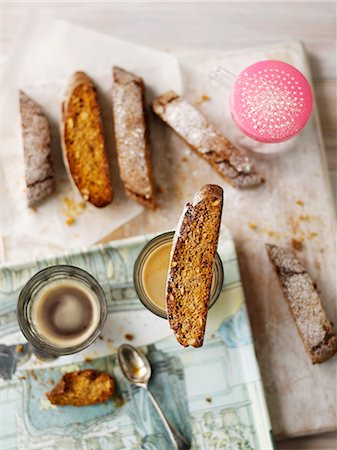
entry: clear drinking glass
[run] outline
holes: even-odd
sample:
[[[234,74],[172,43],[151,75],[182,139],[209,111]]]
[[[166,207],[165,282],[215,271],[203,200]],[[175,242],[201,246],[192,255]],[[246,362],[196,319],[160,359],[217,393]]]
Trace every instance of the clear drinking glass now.
[[[101,332],[105,323],[107,315],[107,302],[103,290],[95,278],[87,272],[80,268],[68,265],[56,265],[42,270],[33,276],[27,283],[22,290],[19,297],[17,308],[17,317],[21,331],[28,341],[35,348],[34,352],[37,356],[41,355],[41,358],[54,357],[76,353],[81,351],[90,345],[97,339]],[[99,318],[97,325],[89,337],[79,344],[67,347],[59,347],[53,345],[43,336],[39,332],[33,321],[32,314],[34,303],[37,297],[38,292],[52,282],[66,280],[74,281],[81,284],[85,287],[90,289],[96,297],[99,310],[98,314]]]
[[[150,254],[162,245],[173,241],[174,231],[169,231],[157,236],[148,242],[141,251],[135,262],[133,276],[135,289],[138,297],[146,308],[156,315],[167,320],[167,313],[155,305],[147,294],[143,282],[143,272],[145,264]],[[213,269],[213,278],[209,303],[207,308],[211,308],[217,300],[221,292],[223,284],[224,276],[223,265],[217,252]]]

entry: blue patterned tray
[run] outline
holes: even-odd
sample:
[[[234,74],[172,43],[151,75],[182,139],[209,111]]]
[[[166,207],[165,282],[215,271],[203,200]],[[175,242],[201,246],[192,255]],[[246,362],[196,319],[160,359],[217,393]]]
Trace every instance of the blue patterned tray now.
[[[155,316],[145,309],[136,296],[132,281],[133,264],[142,247],[152,236],[137,237],[22,265],[3,266],[0,271],[0,369],[10,376],[16,363],[16,370],[11,379],[0,381],[0,407],[1,449],[85,450],[108,450],[128,449],[165,450],[170,448],[161,424],[144,391],[129,385],[120,372],[116,356],[116,347],[131,334],[134,345],[142,345],[153,366],[152,388],[166,414],[182,433],[192,438],[193,449],[267,450],[273,449],[269,418],[251,336],[233,241],[226,229],[222,229],[218,251],[223,263],[225,274],[224,286],[219,300],[209,313],[204,347],[200,349],[181,348],[172,336],[166,321]],[[109,307],[109,316],[101,339],[87,350],[77,355],[60,358],[51,363],[42,363],[33,357],[27,359],[25,352],[17,352],[16,344],[25,342],[16,322],[15,310],[17,297],[25,281],[40,269],[58,263],[66,263],[81,267],[93,274],[100,282],[107,296]],[[56,407],[50,404],[45,394],[63,373],[87,367],[96,368],[109,373],[117,380],[119,398],[97,405],[79,408],[73,407]]]

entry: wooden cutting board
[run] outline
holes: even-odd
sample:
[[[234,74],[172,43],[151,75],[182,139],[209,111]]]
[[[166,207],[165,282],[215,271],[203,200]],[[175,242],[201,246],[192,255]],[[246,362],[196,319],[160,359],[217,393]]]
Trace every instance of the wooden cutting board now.
[[[146,211],[106,239],[128,236],[167,228],[175,226],[185,202],[191,200],[194,192],[204,183],[218,183],[224,188],[225,200],[223,220],[233,234],[237,247],[242,277],[261,371],[274,432],[276,438],[297,436],[336,429],[336,386],[337,356],[322,365],[312,365],[304,349],[264,249],[264,243],[270,242],[282,245],[292,245],[292,239],[301,242],[302,248],[298,253],[320,290],[324,305],[332,321],[337,324],[336,311],[335,215],[318,118],[315,110],[303,133],[294,142],[289,152],[277,158],[257,161],[256,165],[265,176],[266,184],[255,190],[239,191],[229,186],[204,162],[195,155],[166,127],[157,118],[151,117],[151,136],[153,144],[153,164],[160,208],[154,212]],[[206,59],[188,59],[181,62],[184,86],[184,95],[192,102],[236,144],[245,146],[249,145],[231,120],[228,110],[228,93],[211,84],[209,74],[216,65],[224,66],[235,75],[246,66],[262,59],[279,59],[294,65],[310,78],[310,73],[304,52],[300,43],[292,42],[259,49],[252,49],[213,56]]]

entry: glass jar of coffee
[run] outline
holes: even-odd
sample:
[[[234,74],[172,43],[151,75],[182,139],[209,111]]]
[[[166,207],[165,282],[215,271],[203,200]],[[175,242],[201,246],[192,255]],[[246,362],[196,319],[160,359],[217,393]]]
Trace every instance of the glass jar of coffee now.
[[[17,308],[17,315],[20,328],[27,340],[35,347],[37,355],[40,353],[55,356],[67,355],[79,352],[94,342],[101,332],[105,323],[107,315],[107,305],[104,293],[101,287],[94,277],[82,269],[67,265],[58,265],[44,269],[33,276],[27,283],[20,293]]]
[[[134,284],[137,295],[146,308],[158,316],[163,318],[167,318],[166,307],[166,281],[169,267],[170,255],[174,231],[170,231],[159,235],[154,238],[146,244],[140,253],[134,265]],[[218,253],[216,254],[213,270],[213,277],[210,298],[208,306],[210,309],[214,304],[220,295],[223,285],[224,275],[222,263]]]

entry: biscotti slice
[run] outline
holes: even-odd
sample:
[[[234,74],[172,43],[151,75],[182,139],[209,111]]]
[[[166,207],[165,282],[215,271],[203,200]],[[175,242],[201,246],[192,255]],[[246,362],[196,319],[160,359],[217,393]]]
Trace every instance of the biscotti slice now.
[[[72,76],[66,98],[62,105],[61,130],[61,139],[65,164],[71,177],[83,198],[97,207],[104,207],[112,201],[112,190],[107,152],[104,139],[101,113],[94,84],[84,72],[76,72]]]
[[[32,207],[51,194],[55,188],[55,175],[52,156],[50,129],[47,119],[41,107],[24,92],[20,90],[19,95],[19,100],[22,130],[25,168],[25,180],[27,188],[27,196],[28,206]]]
[[[166,303],[169,322],[178,342],[183,346],[201,347],[203,343],[213,275],[213,270],[219,235],[223,202],[223,191],[221,187],[216,185],[205,185],[195,195],[192,204],[188,203],[184,210],[174,236],[171,254],[167,284]]]
[[[254,170],[252,163],[247,155],[230,143],[228,139],[219,132],[213,125],[209,124],[206,118],[194,107],[174,92],[170,91],[154,99],[153,108],[154,112],[178,134],[196,153],[207,161],[224,179],[237,188],[247,188],[260,185],[264,180],[262,176]]]
[[[145,107],[145,87],[142,78],[141,78],[118,67],[113,67],[113,87],[112,91],[114,124],[117,156],[118,160],[120,175],[123,182],[126,193],[129,197],[150,208],[154,208],[155,204],[154,199],[153,179],[151,170],[150,159],[150,146]]]
[[[313,363],[321,363],[332,357],[337,351],[337,338],[331,322],[329,320],[321,302],[319,295],[315,286],[304,267],[291,250],[274,245],[266,244],[266,250],[278,276],[284,295],[287,300],[290,311],[294,319],[299,333],[306,349],[310,356]]]
[[[108,374],[90,369],[85,370],[70,372],[63,375],[63,376],[50,392],[46,394],[51,403],[55,405],[87,406],[106,401],[111,398],[114,391],[114,381]]]

